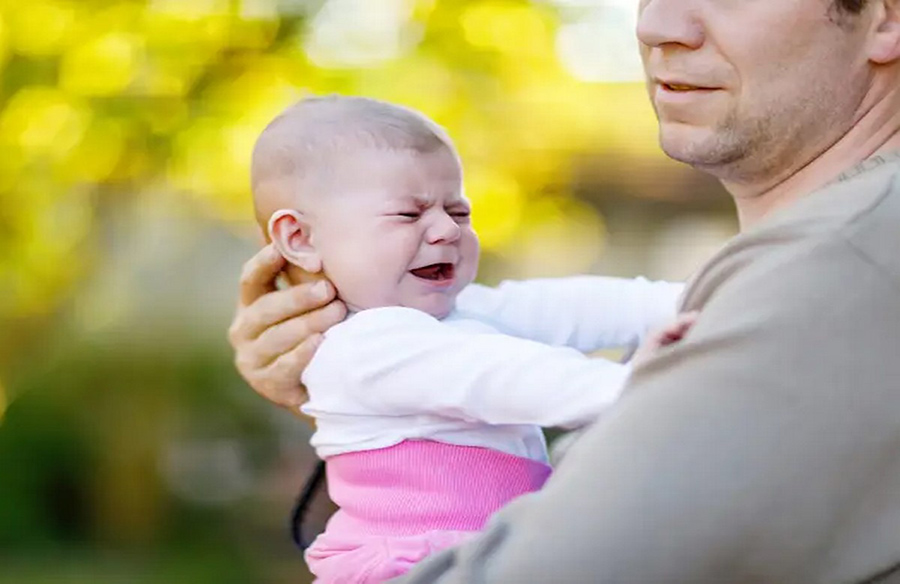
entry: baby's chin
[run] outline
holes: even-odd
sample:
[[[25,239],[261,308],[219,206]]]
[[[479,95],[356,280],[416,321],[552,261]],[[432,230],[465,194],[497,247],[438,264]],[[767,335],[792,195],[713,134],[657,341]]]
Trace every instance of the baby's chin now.
[[[453,310],[455,302],[448,307],[437,310],[423,310],[435,318],[439,320],[443,319],[449,315]]]
[[[436,301],[409,302],[385,303],[379,304],[375,303],[365,306],[355,306],[348,303],[349,312],[358,312],[367,309],[386,307],[390,306],[412,308],[428,314],[440,321],[451,314],[455,307],[455,298],[452,299],[443,299]]]
[[[451,299],[441,299],[441,301],[429,301],[405,303],[401,302],[383,303],[374,302],[368,303],[364,302],[360,303],[354,303],[342,298],[347,306],[350,313],[356,313],[366,310],[378,308],[393,307],[401,307],[412,308],[428,314],[439,320],[448,316],[455,309],[455,298]]]
[[[437,319],[442,319],[446,317],[455,309],[456,299],[456,295],[435,294],[421,298],[410,304],[411,309],[412,307],[427,313]]]

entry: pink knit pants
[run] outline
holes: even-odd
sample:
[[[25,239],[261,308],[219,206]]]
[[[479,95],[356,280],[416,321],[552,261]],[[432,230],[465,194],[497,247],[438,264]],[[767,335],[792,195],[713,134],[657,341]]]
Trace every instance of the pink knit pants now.
[[[437,551],[458,545],[482,529],[489,517],[514,498],[541,488],[551,472],[547,464],[485,448],[453,445],[423,440],[409,440],[388,448],[343,454],[329,458],[326,463],[330,497],[341,508],[329,521],[325,531],[306,552],[307,565],[317,577],[316,584],[377,584],[406,573],[413,565]]]
[[[321,535],[305,555],[308,565],[317,577],[316,584],[378,584],[402,575],[423,559],[443,549],[461,544],[476,532],[433,531],[422,534],[405,536],[366,536],[348,537]]]

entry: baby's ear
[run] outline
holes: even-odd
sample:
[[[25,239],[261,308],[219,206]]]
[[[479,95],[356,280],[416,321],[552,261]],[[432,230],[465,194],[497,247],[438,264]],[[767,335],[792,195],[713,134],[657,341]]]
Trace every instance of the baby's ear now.
[[[311,226],[302,213],[293,210],[281,209],[271,215],[268,225],[269,237],[278,250],[287,261],[309,273],[317,273],[322,271],[322,263],[321,258],[311,242]]]

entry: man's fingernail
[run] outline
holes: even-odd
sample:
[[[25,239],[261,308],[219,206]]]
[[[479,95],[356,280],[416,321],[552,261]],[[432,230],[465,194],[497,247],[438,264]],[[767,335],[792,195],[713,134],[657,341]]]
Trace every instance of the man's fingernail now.
[[[325,298],[328,294],[328,286],[327,282],[323,281],[319,281],[313,286],[312,290],[315,295],[320,298]]]

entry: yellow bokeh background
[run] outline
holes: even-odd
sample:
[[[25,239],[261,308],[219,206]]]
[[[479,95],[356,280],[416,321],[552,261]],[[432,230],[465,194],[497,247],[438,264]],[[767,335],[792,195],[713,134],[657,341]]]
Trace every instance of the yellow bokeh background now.
[[[717,183],[667,159],[657,145],[655,119],[644,89],[633,31],[636,3],[614,0],[0,0],[0,476],[0,582],[308,582],[300,554],[291,549],[283,524],[295,491],[312,462],[307,427],[256,397],[236,375],[225,336],[235,302],[241,265],[260,245],[248,195],[250,151],[260,131],[282,108],[303,96],[335,93],[365,95],[416,107],[448,129],[464,162],[465,185],[484,251],[480,281],[590,273],[682,279],[735,230],[728,203]]]

